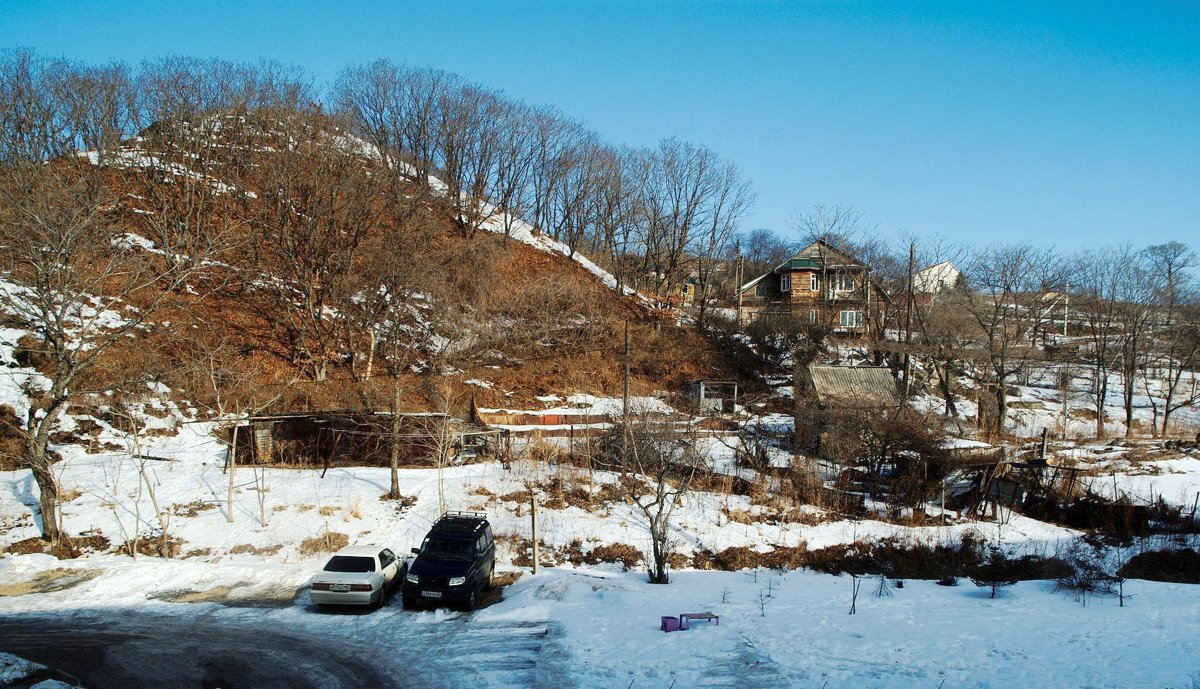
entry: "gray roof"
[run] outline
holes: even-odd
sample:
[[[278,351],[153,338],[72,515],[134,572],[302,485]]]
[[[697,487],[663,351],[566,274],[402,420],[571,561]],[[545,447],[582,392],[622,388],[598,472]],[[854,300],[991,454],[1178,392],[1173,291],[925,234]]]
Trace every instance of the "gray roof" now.
[[[896,384],[887,367],[818,366],[814,365],[809,368],[814,389],[821,404],[839,406],[867,406],[894,407],[901,403]]]

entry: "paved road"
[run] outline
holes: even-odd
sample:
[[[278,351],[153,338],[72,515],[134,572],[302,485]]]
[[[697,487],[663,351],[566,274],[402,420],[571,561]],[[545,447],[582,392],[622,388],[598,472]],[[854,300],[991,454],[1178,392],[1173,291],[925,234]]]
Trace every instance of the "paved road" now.
[[[282,688],[409,687],[398,669],[388,667],[392,663],[377,652],[352,645],[327,635],[318,635],[295,629],[280,629],[275,625],[251,626],[217,616],[169,616],[122,610],[106,610],[63,615],[0,616],[0,649],[64,671],[81,679],[90,689],[126,688],[130,689],[171,687],[205,689]]]

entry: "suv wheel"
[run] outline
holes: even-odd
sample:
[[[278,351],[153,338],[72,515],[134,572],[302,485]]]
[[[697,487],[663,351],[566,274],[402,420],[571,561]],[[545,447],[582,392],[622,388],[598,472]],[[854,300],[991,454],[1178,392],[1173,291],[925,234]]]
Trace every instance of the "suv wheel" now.
[[[466,600],[463,605],[464,610],[468,612],[475,610],[477,605],[477,592],[473,589],[469,596]]]
[[[419,606],[418,599],[414,596],[402,595],[402,605],[405,610],[418,610]]]
[[[488,576],[484,583],[483,588],[486,591],[492,591],[495,587],[494,578],[495,580],[495,565],[493,564]]]

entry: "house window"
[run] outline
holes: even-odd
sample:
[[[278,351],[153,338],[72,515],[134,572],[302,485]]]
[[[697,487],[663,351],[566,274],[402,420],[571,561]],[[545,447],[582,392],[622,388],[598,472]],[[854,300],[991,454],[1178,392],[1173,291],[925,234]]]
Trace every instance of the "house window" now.
[[[817,321],[817,310],[809,310],[809,323],[814,325]]]
[[[844,310],[840,312],[840,317],[839,322],[840,326],[848,328],[857,328],[862,326],[862,312],[853,310]]]
[[[849,292],[855,290],[855,281],[852,276],[840,275],[835,278],[834,290],[837,292]]]
[[[766,285],[759,283],[756,287],[755,294],[760,297],[765,297],[767,293],[766,289]]]
[[[781,292],[791,292],[791,273],[785,273],[780,276],[780,288]]]
[[[819,287],[818,277],[816,273],[812,273],[810,276],[810,291],[818,291]]]

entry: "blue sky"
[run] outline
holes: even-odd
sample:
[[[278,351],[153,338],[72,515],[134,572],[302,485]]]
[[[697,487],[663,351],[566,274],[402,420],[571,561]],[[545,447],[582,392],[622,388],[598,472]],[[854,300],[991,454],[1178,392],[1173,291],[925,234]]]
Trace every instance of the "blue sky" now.
[[[787,232],[794,216],[818,203],[853,205],[887,237],[903,232],[973,243],[1029,241],[1069,250],[1103,244],[1185,241],[1200,250],[1200,3],[1190,2],[854,2],[421,2],[225,2],[45,2],[0,0],[0,48],[31,46],[44,54],[96,61],[141,59],[176,54],[243,59],[268,57],[303,66],[321,83],[330,81],[344,64],[382,57],[448,69],[527,101],[555,105],[617,143],[647,146],[668,135],[701,142],[739,164],[753,182],[760,198],[747,224]]]

